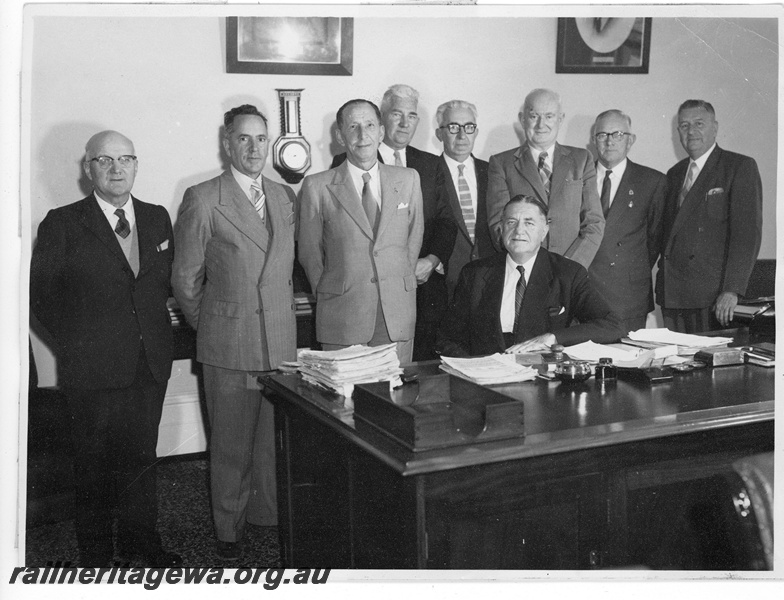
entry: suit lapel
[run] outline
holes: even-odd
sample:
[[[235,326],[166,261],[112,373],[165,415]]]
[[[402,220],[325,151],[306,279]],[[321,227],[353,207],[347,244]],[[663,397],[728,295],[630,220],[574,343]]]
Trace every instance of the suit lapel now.
[[[449,202],[453,215],[461,233],[470,243],[470,237],[464,221],[462,210],[457,191],[455,187],[451,172],[447,164],[443,154],[440,156],[440,162],[439,166],[442,172]],[[477,174],[477,179],[479,182],[479,174]]]
[[[80,221],[90,231],[105,245],[132,277],[133,275],[130,265],[117,239],[115,234],[97,202],[93,194],[83,201]]]
[[[692,185],[681,206],[677,209],[677,200],[679,192],[673,194],[675,199],[676,207],[677,211],[669,239],[672,239],[684,223],[688,222],[696,211],[706,194],[712,182],[716,166],[721,154],[720,148],[717,145],[701,170],[697,178]],[[686,160],[683,172],[683,176],[680,181],[679,191],[683,184],[690,161]]]
[[[540,247],[530,275],[521,307],[521,317],[518,324],[518,330],[514,333],[525,332],[524,338],[532,337],[540,333],[532,333],[545,324],[541,323],[541,307],[547,307],[551,287],[552,273],[546,251]],[[516,338],[516,342],[525,340]]]
[[[149,207],[145,206],[136,199],[132,197],[136,220],[136,225],[139,248],[139,272],[137,278],[139,278],[150,268],[151,260],[151,254],[157,250],[152,217]],[[169,244],[173,243],[170,239]]]
[[[572,160],[569,150],[564,148],[556,143],[553,152],[553,169],[551,183],[550,198],[556,198],[561,197],[561,192],[567,177],[572,171]]]
[[[401,192],[402,186],[402,179],[399,178],[394,168],[390,168],[385,165],[379,165],[379,174],[381,186],[381,215],[376,238],[379,239],[383,234],[387,225],[395,215],[398,208],[399,204],[404,202]],[[410,198],[406,198],[405,201],[410,202]]]
[[[374,239],[374,235],[366,214],[362,206],[360,197],[357,192],[348,170],[348,159],[342,164],[336,168],[332,183],[327,184],[327,189],[331,194],[368,238]],[[381,168],[381,162],[379,165],[379,173]]]
[[[501,324],[500,314],[505,280],[506,258],[506,253],[498,255],[497,259],[493,261],[492,266],[488,268],[484,276],[485,280],[484,290],[482,294],[481,306],[488,317],[484,318],[478,318],[477,321],[489,323],[493,323],[493,337],[495,338],[497,347],[506,349]]]
[[[267,229],[253,206],[234,178],[230,170],[223,172],[220,181],[220,186],[218,210],[239,230],[263,251],[267,251],[269,240]]]
[[[607,223],[615,222],[620,219],[624,212],[624,205],[628,204],[629,200],[633,200],[634,196],[634,191],[632,187],[634,165],[628,158],[626,168],[617,188],[615,196],[610,206],[606,219]]]
[[[548,204],[548,198],[540,177],[537,166],[534,162],[526,143],[515,152],[515,159],[514,163],[516,168],[522,177],[527,180],[538,196],[545,204]]]
[[[287,220],[292,218],[293,205],[283,191],[282,193],[275,187],[268,185],[266,178],[262,178],[262,185],[266,199],[266,215],[273,233],[271,242],[269,246],[269,256],[274,257],[279,255],[279,249],[285,241],[285,237],[284,233],[287,226]],[[262,271],[262,276],[267,267],[272,261],[267,260]]]

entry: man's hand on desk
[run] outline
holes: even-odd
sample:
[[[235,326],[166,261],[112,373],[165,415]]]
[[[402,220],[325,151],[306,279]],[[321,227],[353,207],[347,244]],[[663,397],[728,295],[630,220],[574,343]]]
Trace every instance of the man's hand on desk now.
[[[718,297],[715,303],[715,314],[717,319],[722,326],[728,326],[734,315],[734,310],[738,303],[738,295],[733,292],[722,292]]]
[[[505,350],[505,353],[512,354],[534,352],[549,351],[551,346],[557,343],[556,337],[551,333],[547,333],[535,337],[518,344],[511,346]]]
[[[431,254],[423,258],[418,258],[415,270],[415,274],[418,284],[422,284],[427,282],[433,271],[437,268],[441,261],[435,255]]]

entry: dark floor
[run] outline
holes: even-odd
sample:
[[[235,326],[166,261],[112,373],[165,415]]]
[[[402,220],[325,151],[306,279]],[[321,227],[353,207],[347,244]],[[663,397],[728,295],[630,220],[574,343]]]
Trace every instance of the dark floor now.
[[[208,487],[208,462],[204,455],[193,457],[180,457],[161,461],[158,470],[159,529],[165,549],[181,554],[185,567],[225,567],[230,568],[253,567],[280,567],[280,558],[277,528],[247,525],[244,543],[245,551],[242,559],[233,561],[223,561],[214,553],[215,541],[210,510]],[[26,534],[26,567],[44,567],[48,562],[69,561],[74,565],[78,565],[78,552],[73,519],[28,528]],[[143,566],[132,563],[131,566]]]

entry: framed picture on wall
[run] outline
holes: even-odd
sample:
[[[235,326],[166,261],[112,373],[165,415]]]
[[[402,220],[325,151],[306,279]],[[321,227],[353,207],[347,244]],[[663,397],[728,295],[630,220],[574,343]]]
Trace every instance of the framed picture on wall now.
[[[321,17],[228,17],[226,21],[227,59],[227,73],[289,74],[300,75],[351,75],[353,67],[353,18]]]
[[[556,73],[586,73],[647,74],[649,66],[651,27],[652,18],[633,18],[595,17],[597,18],[558,18],[556,63]]]

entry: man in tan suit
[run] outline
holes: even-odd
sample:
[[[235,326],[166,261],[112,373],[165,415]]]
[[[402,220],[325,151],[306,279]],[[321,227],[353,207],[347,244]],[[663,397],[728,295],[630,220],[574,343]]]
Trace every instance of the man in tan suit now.
[[[225,113],[223,146],[232,166],[221,175],[186,190],[175,228],[176,251],[172,281],[175,296],[189,324],[197,330],[197,360],[203,364],[204,385],[210,425],[210,448],[212,503],[219,557],[234,560],[242,555],[241,543],[246,520],[259,525],[277,524],[272,406],[261,396],[256,379],[260,373],[274,369],[283,361],[296,359],[296,330],[292,283],[295,221],[292,189],[260,176],[268,154],[267,119],[252,105],[243,105]],[[262,507],[257,516],[249,513],[249,500],[254,489],[260,489]]]
[[[392,341],[397,342],[398,357],[402,363],[411,362],[416,313],[416,282],[415,269],[423,237],[422,195],[418,173],[414,170],[382,164],[378,161],[377,150],[384,133],[379,107],[367,100],[357,99],[345,103],[337,112],[338,140],[346,147],[348,160],[337,167],[305,178],[300,192],[299,257],[317,297],[316,334],[324,349],[335,349],[354,344],[380,345]]]

